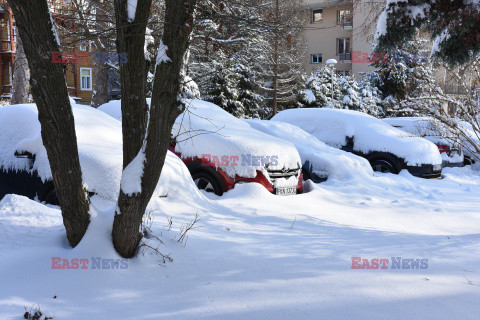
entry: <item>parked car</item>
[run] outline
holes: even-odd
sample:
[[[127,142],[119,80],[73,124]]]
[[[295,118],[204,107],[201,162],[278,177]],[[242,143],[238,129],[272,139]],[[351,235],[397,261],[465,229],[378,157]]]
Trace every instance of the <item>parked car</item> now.
[[[198,188],[219,195],[234,188],[237,184],[256,182],[264,186],[268,191],[280,195],[288,195],[301,193],[303,189],[301,169],[301,159],[295,147],[287,141],[270,136],[252,128],[246,123],[213,104],[199,100],[188,100],[188,109],[177,118],[172,131],[173,140],[169,149],[182,159],[187,166]],[[98,108],[121,121],[120,101],[112,101]]]
[[[459,121],[459,125],[462,129],[466,137],[459,135],[460,144],[463,146],[463,150],[464,156],[465,162],[464,160],[465,165],[471,165],[475,163],[480,157],[480,155],[475,148],[480,146],[480,137],[475,131],[470,123],[463,121]]]
[[[7,194],[16,194],[24,196],[54,205],[58,204],[47,154],[40,135],[40,126],[36,104],[13,105],[0,108],[0,201]],[[83,181],[91,195],[95,195],[109,201],[117,201],[123,168],[122,133],[121,122],[102,112],[88,106],[72,105],[72,110],[74,115],[80,163],[82,170]],[[184,192],[185,196],[195,198],[199,195],[196,186],[192,183],[190,173],[182,161],[173,152],[168,152],[160,180],[155,191],[156,195],[163,196],[171,192]]]
[[[347,179],[353,176],[361,177],[373,175],[373,171],[368,161],[361,157],[329,146],[317,139],[317,138],[298,127],[284,122],[269,120],[249,119],[244,121],[248,123],[251,127],[265,133],[291,142],[297,149],[301,157],[303,178],[305,181],[309,179],[316,183],[322,182],[328,179]]]
[[[448,131],[443,129],[437,124],[433,118],[425,117],[397,117],[395,118],[389,118],[383,119],[386,123],[411,134],[424,138],[435,144],[438,148],[442,157],[442,163],[443,167],[458,167],[464,165],[464,155],[457,137],[452,136]]]
[[[399,173],[402,169],[407,169],[412,175],[425,178],[435,178],[441,176],[442,168],[442,160],[438,148],[431,142],[419,137],[414,136],[391,126],[380,120],[366,114],[354,111],[324,108],[310,108],[306,109],[295,109],[285,110],[274,116],[272,120],[280,121],[296,125],[330,146],[354,153],[367,159],[375,171],[395,173]]]
[[[38,117],[38,112],[35,104],[25,104],[23,105],[11,105],[0,108],[0,200],[7,194],[18,194],[52,204],[58,204],[47,154],[42,142]],[[99,111],[93,108],[74,104],[72,108],[75,120],[80,163],[84,181],[88,187],[88,191],[99,195],[106,199],[115,200],[119,191],[120,179],[122,171],[122,146],[121,123]]]

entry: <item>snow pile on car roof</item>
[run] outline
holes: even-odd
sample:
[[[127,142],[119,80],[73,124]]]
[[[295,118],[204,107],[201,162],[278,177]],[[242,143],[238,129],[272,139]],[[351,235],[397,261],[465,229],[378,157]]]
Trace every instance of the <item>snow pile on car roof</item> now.
[[[365,159],[329,146],[319,140],[315,137],[296,126],[286,123],[278,121],[271,121],[255,119],[253,120],[244,120],[253,128],[273,136],[279,137],[288,141],[295,145],[301,157],[303,166],[308,161],[311,167],[312,172],[323,178],[334,179],[348,179],[354,177],[358,177],[373,176],[373,171],[368,161]]]
[[[285,168],[291,169],[301,166],[301,159],[295,147],[289,142],[266,134],[251,128],[248,124],[241,120],[236,118],[221,108],[211,103],[198,100],[188,100],[187,110],[178,117],[173,128],[172,133],[177,142],[175,151],[181,153],[183,158],[208,156],[213,164],[221,168],[230,176],[256,177],[256,170],[264,171],[267,163],[269,169],[277,170]],[[237,166],[232,162],[234,156],[237,160]]]
[[[119,100],[113,100],[109,102],[102,105],[98,107],[98,111],[99,110],[118,120],[118,121],[122,121],[121,105],[121,101]]]
[[[98,107],[98,111],[99,110],[118,120],[118,121],[122,121],[121,100],[112,100]],[[151,98],[147,98],[146,101],[149,106],[151,102]]]
[[[283,111],[273,117],[273,120],[285,122],[298,126],[315,137],[333,147],[340,148],[346,145],[346,137],[354,137],[354,149],[363,153],[378,152],[387,152],[404,159],[407,165],[438,164],[443,162],[437,147],[429,141],[412,135],[391,126],[380,120],[366,114],[357,111],[321,108],[312,108],[310,109],[292,109]]]

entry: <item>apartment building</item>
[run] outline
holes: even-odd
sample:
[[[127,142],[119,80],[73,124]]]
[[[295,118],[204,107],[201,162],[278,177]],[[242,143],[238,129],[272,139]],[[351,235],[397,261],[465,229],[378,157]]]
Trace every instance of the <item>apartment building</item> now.
[[[307,13],[310,16],[309,21],[305,27],[305,35],[307,44],[306,69],[308,73],[319,69],[324,66],[327,60],[334,59],[337,61],[335,68],[338,74],[345,75],[354,75],[359,78],[362,72],[374,70],[369,64],[367,57],[371,52],[371,43],[373,38],[374,26],[367,26],[369,6],[360,0],[304,0],[307,7]]]
[[[93,66],[91,54],[92,48],[89,43],[74,43],[74,44],[62,47],[62,52],[69,54],[73,57],[73,53],[83,55],[85,59],[65,59],[54,63],[62,63],[64,67],[64,71],[70,96],[75,97],[76,101],[87,103],[91,102],[93,91]],[[15,20],[12,12],[8,5],[6,0],[0,0],[0,39],[1,43],[0,50],[0,98],[9,99],[11,94],[16,46],[16,39]],[[71,18],[72,10],[72,0],[48,0],[53,18],[57,24],[61,24],[67,30],[76,28]],[[60,33],[61,40],[64,39]]]
[[[10,8],[6,4],[6,0],[0,0],[0,42],[1,40],[0,49],[0,98],[10,98],[13,76],[13,69],[15,57],[16,42],[15,29],[15,21]]]

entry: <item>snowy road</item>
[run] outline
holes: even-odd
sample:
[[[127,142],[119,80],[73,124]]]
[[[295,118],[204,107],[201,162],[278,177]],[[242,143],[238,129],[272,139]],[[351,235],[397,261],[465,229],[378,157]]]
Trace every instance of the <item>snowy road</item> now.
[[[177,193],[165,199],[159,197],[151,205],[153,221],[152,229],[164,242],[158,249],[175,259],[172,263],[158,264],[159,257],[148,253],[128,262],[128,268],[123,270],[52,270],[52,256],[65,259],[98,257],[118,259],[110,243],[109,235],[112,219],[111,205],[94,198],[94,206],[98,212],[83,242],[75,249],[69,249],[64,239],[64,232],[59,211],[18,196],[7,196],[0,204],[0,319],[19,319],[26,308],[39,304],[41,310],[57,319],[374,319],[479,319],[480,308],[480,174],[467,168],[446,169],[444,180],[426,180],[415,178],[404,172],[400,176],[380,175],[368,181],[352,180],[345,182],[335,181],[311,186],[312,191],[298,196],[276,197],[257,185],[242,185],[222,197],[195,195],[195,205],[190,204],[193,195]],[[428,269],[390,269],[353,270],[351,257],[378,258],[428,259]],[[200,217],[199,228],[190,233],[186,246],[177,242],[180,227],[193,218],[197,211]],[[173,227],[169,232],[164,211],[172,217]]]

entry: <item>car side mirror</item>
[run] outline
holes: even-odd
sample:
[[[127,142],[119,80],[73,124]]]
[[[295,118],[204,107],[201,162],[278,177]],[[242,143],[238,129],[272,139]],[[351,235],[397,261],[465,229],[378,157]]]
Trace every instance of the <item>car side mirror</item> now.
[[[14,154],[15,157],[18,158],[26,158],[31,160],[35,160],[35,155],[32,154],[32,153],[25,151],[20,152],[16,151]]]
[[[13,155],[17,158],[21,158],[28,159],[29,166],[29,170],[32,170],[34,166],[35,158],[36,158],[35,155],[29,152],[25,151],[20,152],[16,151]]]
[[[354,147],[354,136],[348,137],[350,136],[346,136],[346,148],[351,149],[355,148]]]

